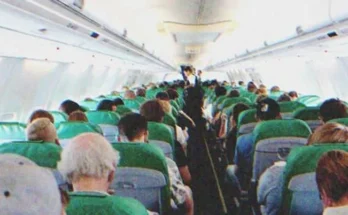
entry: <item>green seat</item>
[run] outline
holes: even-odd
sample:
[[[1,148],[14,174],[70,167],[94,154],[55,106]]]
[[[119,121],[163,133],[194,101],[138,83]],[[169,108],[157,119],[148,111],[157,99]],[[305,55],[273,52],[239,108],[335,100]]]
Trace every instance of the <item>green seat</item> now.
[[[121,167],[134,167],[145,168],[160,171],[165,177],[167,182],[167,186],[162,190],[162,206],[166,212],[170,206],[170,183],[169,178],[168,169],[165,156],[161,150],[161,149],[155,146],[149,144],[143,143],[113,143],[113,148],[120,152],[121,159],[118,166]]]
[[[85,100],[81,102],[80,101],[79,105],[84,108],[84,109],[88,111],[89,110],[96,110],[99,102],[95,100]]]
[[[229,98],[227,97],[229,96],[226,95],[218,97],[215,101],[215,105],[218,105],[223,103],[225,99]]]
[[[0,154],[11,153],[20,155],[25,157],[31,160],[40,166],[49,168],[56,169],[57,163],[60,159],[60,155],[62,150],[62,148],[54,143],[50,143],[37,141],[25,141],[21,142],[15,142],[4,144],[0,146]]]
[[[132,113],[132,110],[129,108],[123,105],[118,105],[116,111],[116,113],[120,115],[121,116],[123,116],[129,113]]]
[[[165,115],[163,119],[163,123],[172,127],[172,128],[176,128],[175,127],[177,123],[176,119],[171,115],[173,114],[165,113]]]
[[[137,101],[141,104],[145,103],[147,100],[145,97],[141,97],[137,96],[136,98],[136,102]]]
[[[26,130],[26,125],[21,123],[15,122],[0,122],[0,143],[15,141],[27,140],[26,139],[26,135],[25,128]]]
[[[318,161],[323,154],[329,151],[336,150],[341,150],[348,151],[348,144],[338,144],[319,144],[294,148],[289,155],[287,159],[287,163],[284,171],[283,178],[283,185],[282,187],[283,191],[282,195],[281,214],[295,214],[291,212],[291,205],[294,205],[295,199],[295,189],[290,189],[296,186],[295,182],[300,180],[293,180],[299,176],[305,178],[311,174],[313,175],[310,180],[300,181],[301,189],[296,191],[303,191],[300,195],[307,195],[305,201],[307,201],[311,204],[311,208],[306,205],[307,212],[304,214],[322,214],[322,211],[313,212],[314,208],[319,207],[319,211],[322,206],[321,200],[319,198],[319,194],[316,189],[312,190],[307,190],[306,191],[307,187],[317,188],[314,176]],[[314,193],[313,198],[309,198],[309,192]]]
[[[282,115],[282,118],[287,119],[289,119],[293,117],[292,113],[297,110],[300,109],[307,107],[303,104],[299,102],[295,101],[290,101],[288,102],[281,102],[279,103],[281,115]]]
[[[117,125],[120,119],[120,117],[117,113],[109,111],[90,111],[86,112],[86,114],[87,117],[89,122],[95,124],[102,124]]]
[[[154,99],[155,98],[157,93],[160,92],[160,89],[149,89],[147,90],[146,91],[146,98],[149,99]]]
[[[254,143],[253,170],[253,180],[257,181],[260,176],[268,167],[272,166],[275,162],[285,158],[293,147],[298,146],[302,146],[306,144],[307,140],[311,133],[311,131],[307,124],[301,120],[272,120],[268,121],[259,122],[253,131]]]
[[[180,110],[180,107],[177,101],[173,100],[170,100],[170,104],[178,111]]]
[[[70,202],[66,210],[67,215],[110,215],[112,214],[133,215],[137,214],[142,215],[146,215],[148,214],[146,209],[141,203],[134,199],[122,197],[114,196],[110,196],[102,193],[90,192],[74,192],[69,194],[70,198]]]
[[[125,105],[125,106],[133,110],[139,110],[141,105],[137,100],[133,99],[125,99],[123,100]]]
[[[302,96],[297,99],[297,101],[307,106],[318,106],[320,104],[321,100],[319,96],[313,95],[304,95],[306,96]]]
[[[248,98],[239,97],[235,97],[237,98],[226,98],[223,102],[219,108],[220,109],[222,109],[238,103],[243,103],[248,105],[252,103],[251,102]]]
[[[296,110],[293,114],[293,118],[295,119],[299,119],[304,121],[308,124],[312,131],[313,131],[322,124],[321,120],[319,120],[319,107],[306,107],[308,108],[304,108]]]
[[[148,139],[151,140],[158,140],[163,141],[169,143],[172,147],[172,149],[175,149],[175,145],[174,140],[175,140],[173,130],[167,125],[163,123],[152,122],[148,122],[148,127],[149,135]]]
[[[338,123],[343,125],[348,126],[348,118],[337,118],[339,119],[335,119],[328,121],[331,122]]]
[[[284,92],[270,92],[269,94],[269,98],[271,98],[277,101],[280,96],[284,94]]]
[[[57,111],[50,111],[50,114],[53,116],[54,120],[54,124],[57,126],[59,123],[68,121],[68,115],[63,112]]]
[[[256,116],[256,109],[250,109],[242,112],[240,114],[238,118],[238,124],[237,122],[238,131],[238,135],[242,135],[251,133],[254,129],[257,123]]]

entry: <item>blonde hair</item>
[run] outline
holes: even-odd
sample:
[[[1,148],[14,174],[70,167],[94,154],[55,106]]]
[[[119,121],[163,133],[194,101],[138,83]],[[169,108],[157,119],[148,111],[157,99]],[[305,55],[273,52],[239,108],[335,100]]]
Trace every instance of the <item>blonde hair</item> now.
[[[55,127],[48,118],[37,118],[29,124],[26,131],[27,133],[27,139],[31,141],[38,141],[51,142],[55,142],[57,138],[58,140],[57,133]]]
[[[165,113],[172,113],[172,107],[169,101],[161,100],[158,99],[158,101],[160,104]]]
[[[348,127],[345,126],[341,124],[335,123],[327,123],[317,128],[314,132],[309,138],[307,144],[307,145],[311,145],[317,143],[348,143]]]
[[[98,134],[94,133],[84,133],[72,139],[70,143],[64,149],[61,155],[61,160],[58,164],[58,169],[67,180],[68,182],[73,183],[77,181],[82,177],[99,178],[97,179],[108,177],[111,171],[115,171],[117,165],[119,161],[119,155],[118,151],[114,150],[109,142],[102,136]]]

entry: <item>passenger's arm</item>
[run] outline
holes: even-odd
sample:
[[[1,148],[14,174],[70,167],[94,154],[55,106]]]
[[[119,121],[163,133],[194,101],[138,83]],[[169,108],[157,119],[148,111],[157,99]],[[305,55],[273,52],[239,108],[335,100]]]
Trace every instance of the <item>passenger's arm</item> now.
[[[188,168],[188,166],[182,166],[184,167],[179,167],[179,171],[185,185],[190,185],[191,183],[191,176],[190,172]]]

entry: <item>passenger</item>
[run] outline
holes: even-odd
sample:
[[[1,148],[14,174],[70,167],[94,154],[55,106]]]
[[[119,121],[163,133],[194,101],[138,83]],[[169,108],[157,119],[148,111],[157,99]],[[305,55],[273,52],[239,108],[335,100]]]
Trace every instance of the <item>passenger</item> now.
[[[228,134],[225,141],[226,149],[227,153],[227,157],[229,161],[229,162],[231,165],[234,159],[234,155],[236,146],[237,138],[238,127],[237,126],[238,120],[240,113],[250,108],[249,106],[243,103],[239,103],[234,106],[230,120],[231,124],[231,130]]]
[[[287,102],[292,100],[290,96],[287,94],[285,93],[281,95],[277,100],[277,102]]]
[[[324,207],[324,215],[344,215],[348,214],[348,157],[348,153],[344,151],[336,150],[325,153],[318,162],[316,170],[316,180],[320,194]]]
[[[148,139],[147,121],[145,117],[139,114],[133,113],[134,114],[129,114],[123,117],[120,121],[118,125],[119,131],[119,141],[123,142],[127,142],[146,143]],[[167,162],[169,177],[170,177],[171,191],[172,203],[179,207],[184,207],[185,210],[185,214],[193,214],[193,201],[191,192],[190,188],[184,185],[177,166],[173,160],[166,158]]]
[[[253,82],[249,82],[247,86],[247,88],[248,92],[253,93],[255,93],[257,89],[257,87]]]
[[[260,88],[256,90],[255,93],[256,95],[263,96],[267,96],[268,93],[266,88]]]
[[[320,117],[319,117],[321,121],[322,121],[325,123],[333,119],[344,118],[348,117],[347,116],[347,109],[345,105],[341,100],[332,98],[325,101],[324,102],[320,107],[319,113]]]
[[[13,154],[0,154],[0,167],[1,171],[0,178],[1,195],[0,208],[1,214],[6,215],[37,215],[41,214],[60,215],[65,215],[64,207],[62,207],[59,190],[56,181],[51,172],[39,166],[27,158]]]
[[[140,111],[141,115],[145,117],[147,121],[161,123],[163,120],[165,113],[159,101],[155,100],[150,100],[145,103],[141,106]],[[181,145],[178,141],[175,141],[175,149],[176,161],[179,168],[180,174],[184,180],[185,184],[190,184],[191,180],[191,175],[187,165],[187,158],[184,151],[182,146]]]
[[[113,102],[116,106],[120,106],[125,104],[124,103],[122,99],[121,98],[117,98],[113,100]]]
[[[27,134],[27,139],[30,141],[40,141],[54,143],[59,144],[57,133],[55,127],[48,118],[38,118],[28,125],[26,132]]]
[[[215,94],[216,98],[218,98],[222,96],[224,96],[228,93],[227,92],[226,88],[221,86],[217,86],[215,89]]]
[[[291,98],[292,101],[294,101],[298,99],[298,95],[296,91],[291,91],[288,93]]]
[[[136,96],[139,97],[146,97],[146,90],[143,88],[138,88],[136,92]]]
[[[275,93],[280,92],[280,90],[279,86],[274,86],[270,89],[271,93]]]
[[[232,98],[239,97],[240,97],[240,94],[238,90],[232,90],[228,95],[228,97]]]
[[[136,93],[135,95],[134,91],[130,90],[127,90],[124,95],[124,98],[130,100],[134,100],[136,97]]]
[[[70,203],[67,210],[68,214],[82,214],[81,210],[87,215],[98,214],[98,211],[93,211],[93,207],[100,209],[99,205],[103,205],[107,211],[115,210],[114,213],[134,215],[140,212],[138,211],[133,211],[133,207],[141,208],[142,214],[147,214],[146,209],[137,201],[133,199],[114,196],[109,195],[109,188],[114,179],[116,170],[119,160],[119,153],[113,149],[109,142],[101,135],[93,133],[84,133],[72,139],[70,144],[65,147],[61,155],[61,160],[58,164],[58,168],[61,173],[73,187],[73,191],[70,195]],[[88,205],[92,197],[99,202],[94,205]],[[119,209],[117,203],[122,201],[123,208]],[[88,208],[88,210],[83,208]]]
[[[242,87],[246,85],[245,84],[244,81],[240,81],[239,80],[238,85]]]
[[[73,121],[88,122],[88,119],[85,113],[81,111],[75,111],[71,113],[68,118],[68,121]]]
[[[258,201],[260,205],[261,203],[262,214],[272,215],[276,215],[280,208],[281,204],[282,183],[282,175],[284,171],[286,163],[282,161],[279,161],[265,171],[261,176],[259,181],[258,190]],[[336,123],[327,123],[317,128],[314,133],[310,136],[308,140],[307,145],[317,144],[334,143],[348,143],[348,129],[346,126]]]
[[[48,118],[52,124],[53,122],[54,124],[54,118],[51,113],[45,110],[40,109],[35,111],[30,115],[29,119],[29,123],[33,122],[35,119],[42,118]]]
[[[168,89],[167,92],[168,95],[170,100],[175,100],[179,98],[179,96],[178,92],[174,89]]]
[[[259,87],[259,89],[263,89],[267,90],[267,89],[266,85],[262,84],[260,84]]]
[[[160,100],[169,101],[170,100],[169,96],[167,92],[158,92],[156,95],[156,99]]]
[[[115,111],[117,110],[117,106],[115,104],[112,100],[105,99],[101,101],[100,101],[97,107],[97,110],[100,111]]]
[[[82,109],[79,104],[78,104],[75,102],[71,100],[66,100],[62,102],[59,108],[59,110],[67,114],[68,115],[69,115],[73,112],[78,110],[82,110]]]

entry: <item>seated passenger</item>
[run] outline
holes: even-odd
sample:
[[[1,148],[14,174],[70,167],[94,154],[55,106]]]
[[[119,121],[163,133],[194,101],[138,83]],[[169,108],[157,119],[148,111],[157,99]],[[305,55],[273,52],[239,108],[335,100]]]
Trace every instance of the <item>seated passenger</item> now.
[[[274,86],[270,89],[271,93],[275,93],[280,92],[280,90],[279,86]]]
[[[141,106],[140,113],[145,117],[147,121],[161,123],[163,120],[165,114],[163,109],[160,103],[156,100],[150,100],[152,101],[148,101]],[[179,168],[180,174],[184,180],[185,184],[190,184],[191,179],[191,175],[187,165],[187,158],[184,151],[182,146],[181,145],[178,141],[175,141],[175,148],[173,149],[175,152],[176,161]]]
[[[156,94],[156,99],[160,100],[169,101],[170,100],[169,96],[167,92],[160,92]]]
[[[285,102],[292,101],[291,97],[287,94],[285,93],[281,95],[277,100],[277,102]]]
[[[292,101],[294,101],[298,99],[298,95],[296,91],[290,91],[288,94],[291,98]]]
[[[175,99],[179,98],[179,96],[178,92],[174,89],[168,89],[167,92],[168,95],[170,100],[177,100]]]
[[[228,95],[228,97],[232,98],[239,97],[240,97],[240,94],[238,90],[232,90]]]
[[[109,188],[115,176],[115,172],[119,159],[118,151],[114,150],[107,140],[101,135],[93,133],[84,133],[74,138],[71,142],[63,151],[61,156],[61,160],[58,164],[58,168],[61,173],[73,187],[73,191],[70,195],[70,203],[67,209],[68,214],[81,215],[94,215],[103,212],[102,214],[127,214],[131,215],[136,214],[147,214],[145,207],[135,199],[126,198],[109,195]]]
[[[283,161],[279,161],[269,168],[262,174],[260,178],[258,187],[257,196],[258,201],[261,206],[262,214],[266,215],[276,215],[281,205],[282,181],[282,175],[285,168],[286,163]],[[348,129],[346,126],[336,123],[327,123],[317,128],[314,133],[310,136],[308,140],[307,145],[318,144],[331,143],[348,143]]]
[[[48,118],[38,118],[28,125],[26,132],[27,132],[27,139],[30,141],[41,141],[46,142],[55,143],[59,145],[57,134],[55,127]]]
[[[323,155],[318,162],[316,170],[316,180],[320,194],[324,207],[324,215],[344,215],[348,214],[348,152],[339,150],[327,152]]]
[[[122,99],[121,98],[117,98],[113,100],[113,101],[116,106],[120,106],[125,104],[124,103]]]
[[[347,109],[343,102],[341,100],[332,98],[325,101],[324,102],[320,107],[319,113],[320,117],[319,117],[321,121],[322,121],[325,123],[333,119],[344,118],[348,117],[347,116]]]
[[[265,88],[260,88],[256,90],[255,93],[256,95],[263,96],[267,96],[268,92],[267,94],[267,89]]]
[[[146,95],[146,90],[143,88],[138,88],[136,92],[136,96],[139,97],[144,97],[145,99]]]
[[[62,205],[59,190],[55,179],[50,171],[40,167],[30,160],[22,156],[11,154],[2,154],[0,157],[0,167],[1,171],[0,178],[1,195],[0,208],[1,214],[6,215],[32,215],[47,214],[54,215],[66,215]]]
[[[48,118],[52,124],[53,122],[54,124],[54,116],[53,118],[52,114],[45,110],[40,109],[35,111],[30,115],[29,119],[29,123],[33,122],[35,119],[42,118]]]
[[[242,87],[246,86],[245,85],[244,81],[238,81],[238,85]]]
[[[97,110],[100,111],[116,111],[117,107],[113,101],[112,100],[104,99],[105,100],[100,101],[97,107]]]
[[[257,87],[253,82],[249,82],[247,86],[247,88],[248,92],[253,93],[255,93],[257,89]]]
[[[81,111],[75,111],[71,113],[68,118],[68,121],[73,121],[88,122],[88,119],[85,113]]]
[[[135,114],[129,114],[123,117],[120,121],[118,125],[119,131],[119,141],[124,142],[128,142],[143,143],[147,142],[148,137],[147,122],[146,118],[139,114],[133,113]],[[180,175],[179,170],[176,164],[172,159],[166,158],[168,167],[168,171],[171,185],[172,203],[179,207],[179,209],[182,205],[185,209],[185,214],[193,214],[193,202],[190,188],[184,185]]]
[[[124,94],[124,98],[130,100],[134,100],[136,97],[136,93],[135,95],[134,91],[130,90],[127,90]]]
[[[59,108],[59,110],[67,114],[68,115],[69,115],[73,112],[78,110],[82,110],[82,109],[79,104],[71,100],[66,100],[62,102]]]
[[[221,86],[217,86],[215,89],[215,94],[216,98],[218,98],[222,96],[224,96],[228,93],[227,92],[226,88]]]

